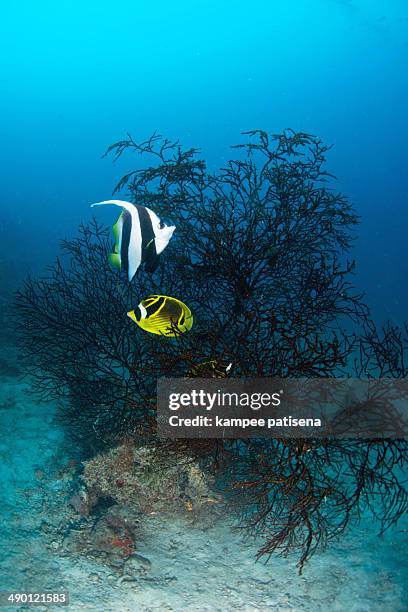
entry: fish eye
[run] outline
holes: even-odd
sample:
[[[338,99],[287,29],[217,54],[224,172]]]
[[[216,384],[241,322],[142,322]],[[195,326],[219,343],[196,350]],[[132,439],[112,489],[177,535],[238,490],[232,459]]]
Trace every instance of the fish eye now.
[[[165,226],[164,222],[161,220],[159,222],[159,229],[163,229]]]

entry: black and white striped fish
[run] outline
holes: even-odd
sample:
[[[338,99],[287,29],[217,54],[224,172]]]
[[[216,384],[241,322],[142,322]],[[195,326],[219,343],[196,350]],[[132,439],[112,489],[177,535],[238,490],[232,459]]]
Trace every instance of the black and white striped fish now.
[[[157,267],[159,254],[166,248],[175,230],[175,226],[166,226],[153,211],[146,207],[119,200],[108,200],[92,204],[91,207],[110,204],[122,207],[123,211],[113,228],[115,243],[115,251],[109,255],[109,262],[127,274],[130,282],[140,266],[144,262],[147,272],[153,272]]]

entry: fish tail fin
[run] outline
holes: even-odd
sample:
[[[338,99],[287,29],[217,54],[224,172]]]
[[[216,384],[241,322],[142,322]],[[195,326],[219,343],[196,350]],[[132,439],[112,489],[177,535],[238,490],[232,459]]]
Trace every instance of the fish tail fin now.
[[[116,223],[112,226],[112,230],[115,241],[115,245],[117,251],[119,243],[121,228],[121,226],[123,222],[123,217],[124,213],[122,212],[119,217]]]
[[[115,267],[119,270],[121,270],[121,261],[119,253],[110,253],[108,257],[108,260],[111,265]]]

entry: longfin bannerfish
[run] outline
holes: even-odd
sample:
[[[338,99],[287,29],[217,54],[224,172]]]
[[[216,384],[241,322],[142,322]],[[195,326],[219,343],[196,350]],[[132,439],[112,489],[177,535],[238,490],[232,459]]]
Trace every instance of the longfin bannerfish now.
[[[155,334],[173,337],[190,330],[193,324],[193,317],[189,308],[181,301],[173,297],[161,295],[151,295],[141,301],[139,305],[133,310],[126,314],[140,327],[146,331]]]
[[[165,226],[153,211],[146,207],[119,200],[108,200],[92,204],[91,207],[111,204],[121,207],[123,210],[113,228],[115,243],[114,252],[109,255],[109,262],[127,274],[130,282],[143,262],[147,271],[153,272],[158,264],[158,257],[168,244],[175,230],[175,226]]]

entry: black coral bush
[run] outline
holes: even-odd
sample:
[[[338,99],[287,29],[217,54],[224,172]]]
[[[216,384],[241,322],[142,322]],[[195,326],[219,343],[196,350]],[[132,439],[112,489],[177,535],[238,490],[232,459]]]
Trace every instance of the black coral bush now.
[[[333,188],[333,178],[325,169],[327,147],[317,137],[289,130],[273,136],[259,130],[246,133],[247,142],[234,146],[235,157],[216,173],[208,172],[196,149],[188,150],[155,134],[140,145],[129,136],[107,150],[117,158],[126,152],[148,158],[152,165],[132,171],[121,179],[115,190],[127,189],[131,200],[154,209],[164,220],[178,226],[157,271],[152,275],[140,270],[132,283],[106,263],[112,244],[110,230],[94,222],[80,228],[77,239],[62,242],[62,255],[43,279],[28,279],[16,298],[20,345],[36,390],[44,396],[60,401],[60,416],[77,436],[110,445],[130,435],[141,439],[155,436],[156,381],[159,376],[224,376],[230,363],[230,376],[341,376],[348,375],[405,377],[404,354],[406,343],[403,331],[390,326],[379,332],[369,317],[369,311],[351,282],[354,263],[347,260],[358,219],[349,201]],[[173,451],[195,453],[222,474],[233,490],[242,492],[244,523],[268,537],[260,554],[301,549],[300,567],[320,543],[338,535],[374,494],[382,496],[383,504],[376,512],[384,528],[396,521],[407,506],[407,497],[394,469],[403,462],[404,441],[300,440],[191,441],[169,444]],[[125,314],[151,293],[171,295],[184,301],[194,313],[193,330],[173,339],[148,334],[137,328]]]

